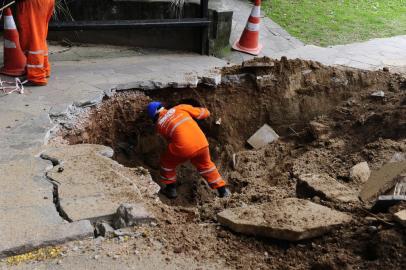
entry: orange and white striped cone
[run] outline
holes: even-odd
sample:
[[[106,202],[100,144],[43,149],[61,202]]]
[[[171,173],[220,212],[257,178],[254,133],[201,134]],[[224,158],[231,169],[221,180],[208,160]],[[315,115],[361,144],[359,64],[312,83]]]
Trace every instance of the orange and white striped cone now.
[[[11,76],[20,76],[25,73],[26,65],[26,57],[23,52],[21,48],[19,40],[19,36],[13,16],[10,8],[5,9],[4,22],[4,66],[0,69],[0,73]]]
[[[263,47],[259,42],[260,18],[260,12],[261,0],[255,0],[255,4],[251,12],[251,14],[248,20],[245,28],[241,36],[239,41],[237,40],[232,47],[235,50],[243,52],[254,55],[258,55]]]

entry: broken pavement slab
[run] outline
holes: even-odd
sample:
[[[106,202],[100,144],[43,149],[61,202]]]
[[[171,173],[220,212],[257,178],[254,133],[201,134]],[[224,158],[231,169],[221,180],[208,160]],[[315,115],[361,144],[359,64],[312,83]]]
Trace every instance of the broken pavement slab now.
[[[218,214],[218,222],[236,232],[250,235],[273,238],[291,241],[296,241],[318,237],[330,231],[336,227],[352,220],[351,216],[311,202],[310,201],[294,198],[290,198],[263,204],[245,207],[233,208],[225,210]]]
[[[29,230],[25,231],[23,237],[16,238],[14,235],[8,235],[0,234],[0,258],[28,252],[28,251],[46,246],[61,244],[70,241],[82,239],[88,237],[92,237],[94,232],[94,228],[88,220],[81,221],[56,225],[44,226],[35,230],[35,233]],[[13,242],[9,240],[13,238]]]
[[[398,180],[398,176],[406,172],[406,161],[402,161],[400,162],[388,163],[384,165],[378,170],[372,171],[371,175],[369,179],[363,186],[359,195],[360,199],[367,205],[370,207],[377,200],[379,195],[382,195],[394,188]]]
[[[145,171],[141,172],[134,169],[126,168],[110,158],[113,149],[102,145],[80,144],[78,145],[73,145],[51,148],[42,153],[41,157],[52,161],[55,165],[52,169],[47,172],[47,177],[53,181],[57,188],[59,203],[59,207],[68,220],[74,221],[87,219],[92,221],[112,219],[117,209],[123,201],[140,202],[143,200],[143,196],[152,196],[158,193],[159,187]]]
[[[297,177],[298,178],[296,190],[299,195],[304,195],[308,194],[310,197],[317,196],[328,200],[348,203],[349,202],[358,202],[357,194],[353,190],[337,181],[333,178],[326,174],[302,174]]]
[[[269,126],[270,125],[264,124],[256,133],[249,138],[247,142],[253,147],[256,149],[262,148],[264,146],[278,139],[279,135]]]

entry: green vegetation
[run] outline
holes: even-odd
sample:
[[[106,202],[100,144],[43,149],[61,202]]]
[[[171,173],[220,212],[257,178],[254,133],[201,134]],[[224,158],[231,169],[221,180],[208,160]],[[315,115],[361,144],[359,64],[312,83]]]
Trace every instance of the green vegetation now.
[[[288,31],[292,35],[307,43],[324,46],[338,44],[343,44],[366,40],[378,37],[385,37],[406,34],[406,0],[263,0],[262,5],[265,14]]]

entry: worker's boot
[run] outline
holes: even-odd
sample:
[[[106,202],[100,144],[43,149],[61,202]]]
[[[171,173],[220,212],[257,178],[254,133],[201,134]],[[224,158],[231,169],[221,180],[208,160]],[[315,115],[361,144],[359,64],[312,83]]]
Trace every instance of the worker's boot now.
[[[217,189],[219,197],[221,198],[228,197],[231,195],[230,191],[224,186],[222,187],[221,187]]]
[[[172,184],[167,184],[165,188],[161,188],[160,192],[164,195],[170,199],[175,199],[177,197],[176,184],[174,183]]]

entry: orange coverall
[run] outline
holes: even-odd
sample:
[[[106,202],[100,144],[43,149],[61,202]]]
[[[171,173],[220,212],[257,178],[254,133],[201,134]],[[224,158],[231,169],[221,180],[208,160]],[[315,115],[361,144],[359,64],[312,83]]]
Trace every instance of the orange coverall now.
[[[47,85],[47,77],[50,77],[51,69],[48,59],[48,49],[46,40],[48,33],[48,24],[53,12],[55,0],[19,0],[17,6],[18,11],[17,15],[19,23],[19,30],[21,47],[27,57],[27,80],[39,85]]]
[[[204,134],[194,119],[200,120],[209,117],[210,113],[206,108],[198,108],[188,105],[179,105],[167,110],[165,109],[160,112],[157,122],[157,132],[167,139],[169,143],[168,148],[165,153],[161,155],[160,166],[161,164],[161,182],[165,184],[171,184],[176,182],[176,167],[188,160],[195,166],[208,183],[213,190],[225,186],[225,182],[219,173],[215,165],[211,160],[209,151],[208,142]]]

